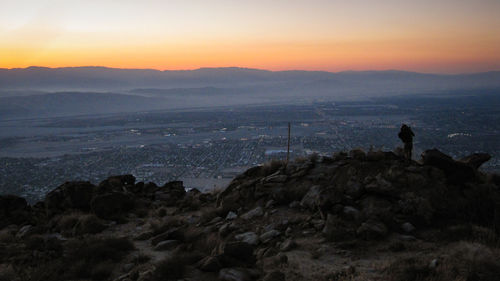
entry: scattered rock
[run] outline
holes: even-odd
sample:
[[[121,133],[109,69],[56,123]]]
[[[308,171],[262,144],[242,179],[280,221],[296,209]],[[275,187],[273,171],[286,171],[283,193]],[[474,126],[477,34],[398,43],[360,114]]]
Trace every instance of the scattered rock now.
[[[359,210],[351,206],[345,206],[343,209],[343,213],[348,219],[358,221],[361,219],[361,214]]]
[[[352,265],[347,265],[349,266],[345,266],[342,268],[342,272],[345,273],[343,274],[349,276],[353,275],[356,271],[356,268]]]
[[[250,220],[256,217],[259,217],[264,215],[264,211],[262,207],[259,206],[242,215],[241,214],[241,218],[245,219],[246,220]]]
[[[237,218],[238,217],[237,214],[231,211],[227,214],[226,219],[227,220],[233,220]]]
[[[209,225],[216,224],[218,223],[224,220],[223,219],[222,217],[216,217],[214,218],[206,224]]]
[[[322,187],[318,185],[314,185],[316,186],[312,186],[306,194],[302,199],[300,203],[301,206],[308,208],[311,210],[316,210],[318,207],[320,199]]]
[[[301,204],[299,201],[294,201],[289,204],[289,208],[293,209],[297,209],[300,208]]]
[[[222,281],[249,281],[253,280],[251,276],[244,270],[236,268],[224,268],[220,270],[218,278]]]
[[[281,233],[281,232],[277,230],[273,229],[273,230],[268,231],[260,235],[260,237],[259,237],[262,242],[262,243],[266,243],[270,241],[274,238],[282,234]]]
[[[368,222],[362,223],[360,227],[356,230],[357,235],[363,239],[368,240],[374,240],[383,238],[387,235],[388,231],[387,227],[383,224],[384,223],[374,221],[370,221]]]
[[[245,242],[226,242],[219,245],[218,250],[217,248],[218,257],[222,264],[226,266],[232,266],[240,264],[251,265],[255,263],[255,257],[253,253],[254,249],[254,246]]]
[[[221,226],[218,231],[220,236],[223,237],[227,236],[228,234],[234,230],[235,230],[235,227],[230,223],[226,223]]]
[[[410,235],[398,235],[398,239],[402,241],[416,241],[416,238],[414,236]]]
[[[154,248],[155,251],[162,251],[171,250],[181,244],[181,242],[177,240],[164,240],[166,241],[159,242]]]
[[[438,259],[433,259],[429,264],[429,268],[432,269],[438,268],[436,267],[440,264],[439,263]]]
[[[31,225],[27,225],[22,227],[21,228],[16,235],[16,238],[21,239],[30,234],[33,233],[34,227]]]
[[[326,222],[322,232],[325,238],[331,241],[336,241],[345,239],[353,236],[354,232],[346,224],[341,218],[336,215],[328,214]]]
[[[252,232],[248,232],[240,234],[239,234],[235,236],[235,239],[239,241],[245,242],[252,245],[257,245],[259,242],[259,237],[256,233]]]
[[[129,272],[134,266],[134,264],[132,263],[127,263],[122,266],[122,270],[125,272]]]
[[[381,174],[379,173],[372,182],[366,185],[365,188],[366,192],[383,195],[388,195],[390,196],[396,194],[396,190],[395,188],[390,182],[383,178]]]
[[[281,243],[280,248],[280,250],[284,252],[289,251],[296,247],[297,245],[295,241],[291,239],[286,239],[285,241]]]
[[[220,270],[221,266],[221,265],[217,257],[208,256],[204,258],[197,263],[197,267],[201,270],[207,272],[216,272]]]
[[[412,223],[406,222],[401,225],[402,230],[406,232],[407,233],[411,233],[417,229],[411,224]]]
[[[287,175],[272,175],[274,176],[269,176],[265,178],[264,177],[264,182],[269,183],[282,183],[286,181],[288,177]]]
[[[154,232],[150,231],[146,231],[141,233],[140,233],[133,238],[134,240],[141,241],[150,239],[152,236],[153,238]]]
[[[345,194],[355,200],[359,198],[363,195],[365,191],[363,186],[358,182],[349,181],[346,185]]]
[[[267,202],[266,203],[265,208],[268,209],[273,207],[275,203],[275,201],[271,199],[272,200],[270,200]]]
[[[121,235],[135,235],[134,240],[150,240],[151,244],[136,241],[137,252],[170,251],[146,256],[142,262],[126,257],[115,264],[111,280],[117,280],[115,274],[129,271],[118,280],[151,280],[155,266],[162,256],[173,257],[172,268],[191,270],[195,267],[199,269],[185,274],[184,278],[215,278],[219,272],[219,280],[285,280],[285,275],[271,267],[282,268],[296,280],[306,276],[295,276],[293,270],[303,259],[324,257],[330,259],[332,253],[337,253],[345,260],[359,258],[353,254],[357,247],[375,247],[370,250],[403,249],[411,251],[422,243],[409,243],[416,240],[414,223],[419,227],[418,237],[431,244],[443,238],[435,234],[437,222],[451,219],[458,224],[495,222],[499,199],[495,178],[475,170],[489,157],[482,155],[472,155],[459,161],[435,151],[426,153],[423,165],[383,152],[365,152],[352,150],[349,157],[340,154],[335,157],[313,157],[277,168],[263,167],[252,169],[234,179],[224,192],[207,195],[195,190],[185,191],[182,182],[172,182],[159,187],[151,183],[136,183],[131,175],[111,177],[101,183],[98,188],[86,182],[68,182],[50,193],[45,202],[30,207],[23,198],[0,196],[0,225],[5,226],[0,233],[0,244],[7,246],[6,253],[10,254],[9,242],[23,252],[17,256],[4,256],[4,263],[21,259],[30,267],[30,262],[55,259],[68,251],[67,247],[77,240],[86,241],[96,232],[84,229],[107,228],[104,238],[119,231]],[[465,231],[466,236],[491,237],[492,230],[486,227]],[[356,274],[354,266],[331,272],[343,277],[351,277]],[[380,245],[358,239],[376,240],[391,237],[390,244]],[[118,225],[98,219],[103,218],[122,223],[125,216],[129,223]],[[64,232],[55,225],[64,221],[68,226]],[[436,269],[438,262],[436,258],[428,265]],[[296,241],[300,241],[300,250],[294,251]],[[268,270],[267,274],[259,273],[255,268]],[[463,234],[455,231],[457,238]],[[318,236],[320,230],[324,237]]]
[[[263,281],[285,281],[285,274],[279,271],[272,271],[264,276]]]

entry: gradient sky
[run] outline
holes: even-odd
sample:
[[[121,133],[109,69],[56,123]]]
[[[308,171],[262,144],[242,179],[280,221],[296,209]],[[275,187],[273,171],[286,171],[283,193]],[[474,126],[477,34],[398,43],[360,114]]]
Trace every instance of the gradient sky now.
[[[0,0],[0,68],[28,67],[32,65],[53,67],[94,65],[127,68],[186,69],[209,67],[238,66],[276,70],[296,69],[333,71],[395,69],[441,73],[453,73],[500,70],[500,0],[309,0],[162,0]]]

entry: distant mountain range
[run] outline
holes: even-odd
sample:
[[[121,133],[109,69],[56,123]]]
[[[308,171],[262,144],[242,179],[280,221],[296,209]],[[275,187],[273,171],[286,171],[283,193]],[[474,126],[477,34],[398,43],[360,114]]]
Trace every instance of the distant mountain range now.
[[[161,71],[149,69],[121,69],[101,67],[69,67],[61,68],[30,67],[14,69],[0,69],[0,89],[76,90],[125,90],[133,88],[153,88],[214,87],[224,87],[269,84],[292,83],[294,85],[326,85],[331,86],[338,85],[343,86],[359,84],[370,85],[397,85],[409,87],[423,86],[428,83],[438,87],[485,87],[500,86],[500,71],[469,74],[453,75],[424,74],[420,73],[400,71],[349,71],[336,73],[320,71],[270,71],[264,70],[232,67],[226,68],[204,68],[193,70],[171,70]]]
[[[16,69],[0,69],[0,117],[8,118],[124,112],[143,110],[167,109],[185,107],[278,103],[298,103],[322,100],[327,101],[352,100],[375,97],[421,93],[439,93],[458,90],[491,89],[500,89],[500,71],[454,75],[429,74],[401,71],[349,71],[336,73],[320,71],[273,71],[233,67],[227,68],[204,68],[193,70],[160,71],[149,69],[121,69],[101,67],[73,67],[61,68],[29,67]]]

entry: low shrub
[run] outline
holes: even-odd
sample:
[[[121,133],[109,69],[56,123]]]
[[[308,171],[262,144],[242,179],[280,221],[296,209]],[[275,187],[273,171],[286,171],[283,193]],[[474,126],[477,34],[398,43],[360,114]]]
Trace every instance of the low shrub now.
[[[494,249],[478,243],[460,242],[450,246],[445,257],[439,260],[435,267],[430,267],[430,262],[437,257],[429,256],[412,257],[404,259],[399,259],[392,263],[384,270],[388,280],[395,281],[422,281],[426,280],[433,281],[454,281],[463,280],[486,281],[496,281],[500,275],[500,253],[498,249]]]
[[[136,265],[138,265],[146,263],[151,260],[151,258],[150,256],[143,253],[139,253],[138,255],[134,256],[133,260],[131,261]]]
[[[88,214],[90,215],[84,215],[80,217],[76,225],[74,226],[73,230],[73,234],[75,235],[94,234],[102,232],[106,227],[106,226],[103,221],[92,214]]]
[[[150,224],[150,228],[154,235],[157,235],[165,232],[171,229],[172,228],[177,227],[182,225],[182,221],[181,221],[177,218],[172,217],[168,217],[163,220],[153,222]]]
[[[271,161],[264,163],[261,169],[261,172],[262,176],[267,176],[272,174],[279,170],[280,168],[284,167],[285,163],[286,162],[282,160],[272,159]]]
[[[64,260],[66,269],[65,271],[64,278],[68,279],[81,278],[90,278],[94,280],[103,280],[108,278],[112,272],[116,263],[122,260],[128,253],[134,249],[132,242],[125,238],[92,238],[88,239],[70,241],[66,246],[67,254]]]
[[[203,256],[195,253],[191,253],[182,251],[177,251],[172,254],[172,256],[165,259],[158,263],[152,277],[152,281],[175,280],[182,279],[184,276],[186,270],[186,266],[190,265],[200,260]]]
[[[405,259],[399,259],[394,262],[388,266],[385,270],[389,280],[394,281],[421,281],[428,280],[432,273],[432,271],[429,267],[429,263],[430,261],[424,258],[412,257]]]
[[[152,277],[152,281],[173,280],[177,280],[182,278],[184,274],[185,269],[185,265],[183,260],[174,257],[170,257],[162,261],[157,265]]]

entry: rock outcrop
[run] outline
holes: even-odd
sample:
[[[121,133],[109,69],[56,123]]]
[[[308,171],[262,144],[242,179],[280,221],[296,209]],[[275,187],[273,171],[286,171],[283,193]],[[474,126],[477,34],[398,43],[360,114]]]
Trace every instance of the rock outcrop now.
[[[0,278],[9,273],[9,280],[56,280],[60,278],[94,280],[192,280],[352,280],[385,279],[386,273],[380,266],[368,267],[383,256],[387,264],[398,258],[398,250],[418,254],[420,248],[437,249],[434,253],[438,255],[442,245],[458,240],[475,239],[494,242],[500,241],[500,194],[497,175],[486,175],[476,169],[490,157],[483,154],[475,154],[457,161],[435,149],[423,153],[421,162],[409,161],[391,152],[364,152],[360,150],[335,154],[331,157],[312,157],[288,163],[274,161],[248,170],[233,180],[224,191],[214,194],[185,189],[182,182],[177,181],[158,186],[153,183],[135,182],[135,177],[128,175],[111,177],[96,186],[88,182],[67,182],[49,193],[43,202],[30,207],[22,197],[0,196]],[[438,259],[434,257],[428,262],[436,261],[429,274],[439,274]],[[51,268],[42,273],[38,268]]]

